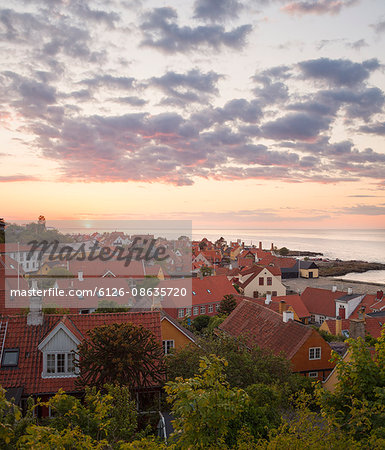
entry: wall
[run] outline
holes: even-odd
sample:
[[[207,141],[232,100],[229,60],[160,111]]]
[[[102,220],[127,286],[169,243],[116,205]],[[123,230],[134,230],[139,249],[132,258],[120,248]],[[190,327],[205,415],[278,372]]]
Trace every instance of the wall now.
[[[258,291],[259,295],[257,296],[264,296],[268,291],[272,292],[275,291],[277,292],[277,296],[281,296],[286,295],[286,288],[279,279],[279,278],[271,274],[267,269],[263,269],[244,289],[244,295],[246,296],[253,297],[254,291]],[[259,286],[259,280],[260,276],[264,278],[264,284]],[[272,285],[267,285],[267,280],[268,276],[272,278]]]
[[[331,355],[331,347],[319,334],[316,330],[312,330],[312,333],[307,340],[297,352],[291,360],[294,372],[299,372],[318,371],[318,379],[322,380],[324,371],[325,380],[336,364],[329,362]],[[321,347],[321,359],[317,360],[309,360],[309,347]]]
[[[192,344],[192,341],[185,335],[174,325],[165,318],[161,319],[161,328],[162,340],[174,340],[174,348],[178,350],[186,346],[187,345]]]

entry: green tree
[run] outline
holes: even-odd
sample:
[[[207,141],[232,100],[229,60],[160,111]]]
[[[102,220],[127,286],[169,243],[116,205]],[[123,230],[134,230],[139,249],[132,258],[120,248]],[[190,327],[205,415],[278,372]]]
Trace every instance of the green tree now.
[[[350,359],[346,360],[335,353],[333,357],[337,363],[336,370],[339,381],[333,393],[318,388],[317,393],[321,408],[324,414],[335,419],[342,429],[352,434],[358,440],[366,438],[371,430],[375,430],[378,436],[385,438],[385,329],[383,329],[381,336],[375,345],[374,354],[363,339],[348,339]]]
[[[283,247],[279,249],[279,254],[282,256],[288,256],[289,254],[289,249],[285,247]]]
[[[249,398],[244,390],[230,387],[225,378],[223,370],[227,363],[224,359],[213,356],[201,358],[199,366],[199,374],[192,378],[187,379],[179,378],[173,382],[168,382],[165,387],[168,396],[168,400],[172,405],[172,413],[175,418],[174,425],[175,435],[179,447],[186,448],[206,449],[215,448],[227,448],[226,440],[230,431],[229,423],[240,416],[248,406]]]
[[[20,439],[21,447],[32,448],[40,447],[45,448],[112,448],[122,442],[129,442],[137,436],[137,415],[135,402],[131,398],[129,389],[125,387],[106,385],[101,393],[94,388],[86,388],[85,398],[83,402],[73,396],[66,394],[61,390],[47,402],[40,402],[39,405],[49,407],[53,416],[46,427],[35,425],[29,427],[25,436]]]
[[[192,322],[192,325],[197,332],[200,332],[206,328],[209,324],[210,320],[210,316],[206,315],[199,315],[201,316],[197,316]]]
[[[78,346],[79,366],[80,371],[79,384],[84,385],[92,385],[100,388],[107,383],[118,384],[130,387],[131,389],[148,386],[154,383],[161,383],[163,379],[163,349],[151,331],[141,326],[136,326],[131,323],[115,324],[97,327],[89,331],[87,338]]]
[[[228,315],[236,308],[237,304],[235,297],[231,294],[225,294],[220,304],[219,309],[219,314]]]

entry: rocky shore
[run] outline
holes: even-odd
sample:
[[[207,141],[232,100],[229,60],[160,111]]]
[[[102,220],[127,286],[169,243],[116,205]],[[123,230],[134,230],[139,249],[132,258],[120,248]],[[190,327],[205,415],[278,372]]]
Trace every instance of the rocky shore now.
[[[342,276],[352,272],[361,273],[365,272],[369,270],[385,270],[385,264],[379,263],[371,263],[364,261],[354,261],[356,260],[346,261],[333,260],[329,261],[315,261],[319,268],[319,276]]]

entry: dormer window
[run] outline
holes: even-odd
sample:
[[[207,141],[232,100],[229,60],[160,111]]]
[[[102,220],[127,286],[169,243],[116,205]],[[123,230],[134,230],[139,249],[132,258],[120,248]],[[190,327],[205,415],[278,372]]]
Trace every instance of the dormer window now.
[[[63,375],[68,374],[72,375],[75,371],[75,367],[74,363],[75,359],[75,355],[72,351],[71,353],[48,353],[45,355],[46,359],[46,370],[47,376],[58,375]]]

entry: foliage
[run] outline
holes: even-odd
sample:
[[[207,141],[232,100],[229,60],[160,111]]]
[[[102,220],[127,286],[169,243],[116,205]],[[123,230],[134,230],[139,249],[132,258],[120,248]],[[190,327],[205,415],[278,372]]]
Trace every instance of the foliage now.
[[[232,294],[225,294],[220,304],[219,309],[219,314],[228,315],[236,308],[237,304],[236,300]]]
[[[163,349],[151,331],[141,326],[136,326],[131,323],[114,324],[97,327],[88,331],[88,337],[78,347],[80,377],[79,384],[84,385],[90,385],[100,387],[107,383],[119,384],[124,386],[128,386],[132,389],[147,386],[155,382],[161,383],[163,379]]]
[[[324,330],[318,329],[320,328],[313,325],[312,328],[316,330],[323,338],[326,342],[335,342],[340,341],[342,342],[346,340],[346,339],[344,336],[340,335],[333,335],[329,333]]]
[[[182,348],[167,357],[168,379],[173,380],[177,377],[189,378],[194,376],[199,363],[199,358],[213,354],[225,359],[228,363],[224,369],[227,380],[232,387],[239,387],[244,389],[256,383],[280,384],[282,392],[282,398],[286,398],[290,394],[305,386],[307,390],[311,390],[311,384],[308,378],[292,374],[290,363],[287,359],[275,355],[270,351],[261,349],[257,346],[247,347],[242,339],[224,335],[214,336],[210,335],[200,338],[197,342],[198,346],[192,345]]]
[[[209,323],[206,329],[206,332],[212,334],[216,328],[218,328],[221,323],[226,319],[226,316],[220,315],[214,315],[216,316],[211,316],[210,319]]]
[[[21,419],[21,413],[18,407],[17,407],[7,400],[5,396],[5,390],[0,386],[0,414],[1,418],[0,425],[0,443],[9,444],[14,437],[15,434],[14,429],[16,422]]]
[[[73,242],[73,240],[69,235],[65,235],[61,233],[55,229],[47,229],[43,227],[38,223],[31,223],[24,225],[8,224],[6,228],[6,242],[9,243],[13,242],[14,243],[19,242],[23,244],[26,244],[34,240],[38,240],[39,242],[45,240],[49,242],[53,242],[57,241],[61,243],[66,243]]]
[[[192,321],[192,325],[197,332],[200,332],[208,326],[210,321],[210,316],[206,315],[202,315],[198,316]]]
[[[39,447],[48,449],[65,448],[103,449],[109,446],[116,446],[122,442],[130,441],[136,436],[137,428],[137,416],[135,403],[131,399],[129,388],[110,385],[105,385],[103,394],[94,388],[86,388],[84,403],[73,396],[66,394],[61,390],[47,402],[40,402],[38,405],[50,407],[53,415],[46,426],[33,425],[28,428],[26,435],[19,440],[21,448]]]
[[[279,254],[282,256],[288,256],[289,254],[289,249],[285,247],[283,247],[279,249]]]
[[[98,301],[98,308],[96,309],[94,313],[101,313],[122,312],[127,312],[131,309],[127,307],[123,307],[116,302],[111,300],[110,300],[103,299]]]
[[[199,374],[189,379],[177,378],[176,381],[167,383],[165,389],[168,395],[168,400],[172,405],[172,413],[176,419],[173,423],[178,444],[182,448],[195,448],[199,449],[214,448],[226,448],[226,439],[230,431],[229,424],[232,420],[236,420],[244,412],[248,405],[250,399],[244,390],[230,387],[225,378],[223,369],[227,364],[224,359],[212,355],[208,357],[201,358],[199,366]]]
[[[59,306],[52,304],[46,304],[48,305],[44,305],[42,309],[43,314],[60,314],[62,315],[69,314],[69,309],[57,307]]]
[[[363,339],[348,339],[350,358],[344,358],[335,353],[333,357],[337,361],[336,370],[339,381],[333,393],[318,389],[317,393],[323,413],[329,417],[333,417],[342,429],[352,434],[358,440],[362,440],[371,430],[375,430],[378,436],[385,438],[385,336],[384,328],[376,346],[374,356]]]

